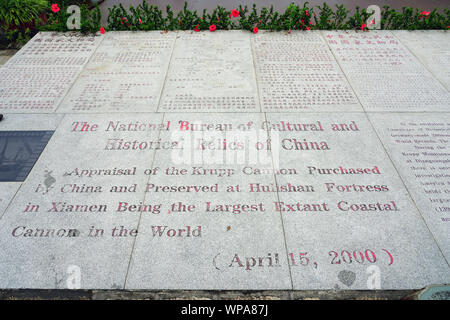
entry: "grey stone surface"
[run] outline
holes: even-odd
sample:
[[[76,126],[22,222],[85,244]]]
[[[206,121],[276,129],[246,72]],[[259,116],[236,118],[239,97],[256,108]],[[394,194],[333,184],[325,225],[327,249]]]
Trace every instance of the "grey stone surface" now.
[[[0,123],[0,131],[56,130],[24,183],[0,183],[0,288],[62,289],[249,290],[408,290],[450,282],[448,223],[448,123],[449,93],[445,86],[446,58],[430,60],[429,55],[440,57],[448,52],[437,33],[430,33],[430,49],[419,47],[410,34],[382,32],[297,32],[287,33],[207,32],[110,32],[102,36],[79,38],[71,34],[40,33],[0,69],[0,111],[5,117]],[[340,167],[367,169],[364,174],[340,174]],[[305,211],[307,203],[317,204],[312,211]],[[317,169],[330,169],[330,174],[319,174]],[[292,299],[304,296],[293,292]],[[411,168],[413,162],[422,169]]]
[[[18,50],[0,50],[0,66],[4,65],[17,51]]]
[[[4,183],[0,183],[0,219],[10,202],[21,185],[21,183],[19,182],[2,182]]]
[[[252,41],[258,80],[262,110],[268,112],[289,112],[308,111],[323,112],[362,111],[360,104],[340,68],[322,37],[319,31],[302,32],[293,30],[289,35],[285,32],[266,32],[262,31],[252,37]]]
[[[102,38],[95,36],[85,36],[75,33],[60,33],[40,32],[32,39],[0,69],[0,111],[14,113],[49,113],[55,110],[77,77],[83,66],[100,42]]]
[[[289,256],[294,289],[383,289],[417,289],[431,283],[444,283],[450,281],[450,270],[448,265],[408,194],[365,115],[348,113],[343,115],[303,114],[268,114],[267,118],[274,126],[282,121],[294,124],[313,124],[317,129],[319,120],[324,131],[313,131],[310,125],[308,130],[278,132],[280,144],[279,152],[280,168],[295,170],[295,174],[276,174],[278,188],[285,187],[278,194]],[[277,139],[271,137],[274,144]],[[271,135],[278,134],[272,130]],[[296,187],[290,189],[289,184]],[[351,170],[357,170],[354,175]]]
[[[176,43],[167,77],[161,102],[158,111],[173,112],[260,112],[250,40],[251,33],[243,31],[221,31],[211,32],[207,31],[197,32],[188,31],[177,33]]]
[[[366,111],[380,111],[389,112],[450,111],[450,94],[443,86],[390,31],[373,31],[369,32],[349,31],[324,31],[323,34],[363,106]]]
[[[35,131],[27,130],[25,131],[0,131],[0,182],[20,182],[24,181],[45,147],[52,136],[54,131],[49,130],[41,131]]]
[[[180,141],[185,157],[180,158],[179,149],[175,153],[158,149],[152,168],[158,168],[159,173],[151,176],[148,183],[152,186],[146,194],[145,203],[162,206],[159,214],[141,213],[140,223],[126,284],[126,289],[160,288],[169,289],[244,289],[249,290],[264,289],[292,289],[291,285],[280,215],[272,210],[272,202],[276,200],[276,192],[267,193],[250,192],[252,183],[275,187],[273,174],[253,174],[254,169],[270,170],[272,166],[269,153],[255,150],[256,142],[267,143],[267,133],[263,130],[253,138],[254,130],[261,128],[264,118],[263,114],[234,115],[228,114],[166,114],[165,120],[174,124],[171,131],[161,132],[163,140]],[[179,121],[209,125],[213,125],[209,131],[180,132]],[[190,186],[211,189],[187,192],[183,190],[175,192],[156,191],[156,186],[168,186],[175,189]],[[161,237],[157,231],[158,226],[166,227]],[[180,201],[187,211],[178,210]],[[223,145],[225,138],[228,149],[224,152]],[[238,128],[249,128],[253,130],[242,131]],[[234,152],[233,147],[237,147],[242,151]],[[219,129],[218,124],[227,124]],[[237,155],[232,161],[231,155]]]
[[[0,235],[3,245],[0,251],[0,288],[71,288],[72,283],[77,288],[123,288],[132,246],[134,233],[130,235],[131,230],[137,228],[139,213],[119,209],[120,203],[137,204],[143,200],[143,184],[148,178],[143,171],[150,165],[153,154],[152,149],[126,151],[112,149],[114,143],[136,139],[148,144],[160,134],[150,124],[160,125],[162,115],[151,114],[146,116],[119,115],[67,116],[58,128],[44,152],[0,221]],[[146,124],[137,132],[114,130],[114,125],[123,124],[128,127],[128,123],[139,121]],[[127,229],[127,235],[118,236],[122,226]],[[88,132],[83,125],[84,121],[90,126]],[[103,235],[98,234],[96,229],[104,229]],[[118,228],[117,232],[112,236],[112,228]]]
[[[152,112],[156,111],[169,62],[175,38],[175,32],[167,33],[159,31],[151,32],[109,32],[104,35],[104,39],[75,84],[64,100],[57,112],[69,113],[132,112]]]
[[[394,163],[435,238],[447,260],[450,261],[450,128],[450,114],[407,114],[371,114],[370,118]]]
[[[64,115],[54,114],[4,114],[3,120],[0,123],[0,131],[9,131],[38,130],[36,131],[45,130],[55,130],[60,123]]]
[[[46,115],[10,114],[6,114],[0,124],[0,131],[9,131],[9,132],[26,130],[30,131],[55,130],[59,124],[63,116],[61,115]],[[9,182],[7,183],[0,183],[0,219],[8,206],[8,205],[22,184],[21,182]],[[3,175],[0,172],[0,177]]]
[[[392,32],[433,74],[449,91],[450,89],[450,32],[438,30],[429,30],[425,31],[421,30],[414,31],[396,30]]]

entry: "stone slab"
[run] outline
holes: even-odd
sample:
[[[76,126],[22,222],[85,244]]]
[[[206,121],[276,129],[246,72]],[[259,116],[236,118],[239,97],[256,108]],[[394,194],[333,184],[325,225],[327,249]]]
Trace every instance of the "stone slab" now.
[[[102,42],[102,37],[97,35],[84,35],[80,33],[72,32],[63,33],[55,32],[39,32],[18,51],[3,67],[10,67],[18,65],[31,67],[36,66],[76,66],[81,67],[85,65],[97,47]]]
[[[59,114],[8,114],[4,114],[3,120],[0,123],[0,131],[22,131],[26,130],[39,131],[44,131],[48,130],[53,131],[57,128],[64,116]]]
[[[418,300],[443,300],[447,301],[450,300],[450,286],[446,285],[448,286],[432,286],[428,288],[427,288],[419,295]]]
[[[272,144],[279,140],[279,148],[272,145],[273,151],[279,149],[279,169],[287,173],[275,175],[279,190],[278,196],[280,204],[273,207],[282,215],[294,290],[315,289],[358,290],[381,289],[417,289],[431,283],[445,283],[450,281],[450,270],[447,263],[411,199],[395,169],[364,114],[335,114],[268,114],[267,118],[273,128],[281,128],[289,122],[293,130],[278,131],[271,130]]]
[[[440,82],[444,74],[432,70],[431,62],[400,42],[402,35],[388,32],[333,32],[251,33],[235,31],[231,32],[188,32],[110,33],[97,37],[79,38],[69,34],[40,33],[0,70],[0,112],[5,114],[0,131],[17,136],[22,131],[55,131],[24,182],[0,182],[0,288],[81,289],[316,290],[418,289],[429,284],[450,283],[447,191],[448,91]],[[325,104],[309,104],[290,95],[303,90]],[[339,174],[342,168],[367,168],[364,174]],[[329,210],[300,212],[308,202]],[[406,130],[424,141],[404,142],[412,137],[395,137]],[[311,167],[330,169],[330,174],[320,174]],[[408,161],[417,162],[423,169],[412,169]],[[345,90],[344,98],[337,88]]]
[[[417,30],[413,32],[404,30],[394,30],[396,31],[391,31],[433,74],[449,91],[450,89],[450,32],[438,30]]]
[[[16,182],[6,183],[2,182],[4,183],[0,183],[0,219],[1,217],[16,193],[19,188],[20,188],[21,184],[20,182]]]
[[[189,31],[187,32],[178,32],[175,46],[163,92],[161,103],[158,109],[159,112],[260,112],[250,41],[251,34],[244,31],[237,31],[195,32]]]
[[[252,41],[261,102],[263,111],[270,112],[296,112],[300,111],[315,112],[362,111],[362,107],[321,35],[318,31],[305,32],[301,31],[294,31],[289,34],[285,32],[260,32],[252,37]]]
[[[20,182],[24,181],[51,137],[54,131],[0,131],[0,182]]]
[[[165,121],[171,121],[174,125],[171,131],[162,132],[163,140],[181,141],[182,150],[171,151],[157,150],[153,167],[158,168],[159,173],[151,176],[148,183],[152,186],[146,194],[145,203],[162,206],[159,214],[142,213],[139,228],[139,235],[136,240],[125,289],[194,289],[225,290],[240,289],[250,290],[269,289],[292,289],[285,248],[281,216],[272,210],[271,203],[276,200],[276,192],[260,193],[251,190],[259,185],[274,188],[275,182],[272,172],[271,154],[263,150],[256,150],[257,145],[267,145],[267,132],[263,129],[264,115],[260,113],[243,115],[229,114],[165,114]],[[186,123],[209,126],[210,130],[186,132],[180,130]],[[186,186],[195,186],[208,189],[187,192]],[[165,186],[177,192],[157,191],[156,186]],[[161,236],[157,226],[161,226]]]
[[[37,114],[33,115],[27,114],[6,114],[0,124],[0,132],[12,134],[25,130],[29,132],[53,132],[61,121],[63,115],[43,115]],[[21,182],[0,182],[0,219],[1,217],[16,193],[22,184]],[[0,180],[5,180],[3,173],[8,173],[5,171],[0,173]],[[0,138],[0,145],[4,141]]]
[[[450,94],[445,88],[390,31],[377,31],[369,32],[347,31],[326,31],[322,32],[327,42],[358,97],[365,111],[371,112],[375,111],[394,112],[413,112],[450,111]]]
[[[429,228],[432,232],[447,260],[450,261],[450,114],[403,114],[371,114],[370,118],[389,154],[405,183]]]
[[[10,58],[10,56],[0,56],[0,66],[6,63]]]
[[[156,111],[167,70],[175,38],[175,32],[167,33],[156,31],[152,32],[109,32],[104,35],[104,40],[97,50],[64,100],[57,112],[66,113],[77,113],[134,112],[152,112]]]
[[[0,66],[4,65],[17,51],[18,50],[0,50]]]
[[[75,33],[63,33],[41,32],[34,37],[0,69],[0,111],[12,113],[51,113],[57,108],[62,99],[76,79],[82,68],[101,41],[99,36],[85,36]]]
[[[148,178],[144,172],[151,164],[154,150],[149,147],[151,140],[155,148],[162,116],[157,114],[141,115],[67,115],[58,127],[51,140],[0,221],[0,237],[3,245],[0,250],[0,288],[39,288],[44,289],[91,288],[118,289],[123,288],[135,234],[131,230],[137,228],[139,216],[136,212],[123,210],[125,203],[138,205],[144,198],[143,187]],[[140,149],[123,150],[135,144],[134,139],[139,140]],[[121,225],[127,232],[127,237],[124,230],[120,236]]]

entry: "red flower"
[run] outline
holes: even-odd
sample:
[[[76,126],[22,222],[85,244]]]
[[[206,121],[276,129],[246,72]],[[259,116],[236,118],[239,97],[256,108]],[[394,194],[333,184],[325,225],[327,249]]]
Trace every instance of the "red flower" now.
[[[361,30],[363,30],[368,26],[365,24],[366,23],[362,24],[361,28],[360,26]]]
[[[139,19],[139,23],[142,24],[142,21],[140,17]]]
[[[425,18],[429,18],[431,12],[425,11],[423,11],[419,14],[421,14],[419,17],[419,19]]]
[[[253,33],[256,34],[257,34],[259,30],[257,29],[259,28],[255,27],[253,29]]]
[[[313,25],[313,22],[311,21],[308,23],[311,25]]]
[[[306,27],[307,30],[310,30],[310,27]]]
[[[194,29],[195,32],[199,32],[200,31],[199,28],[199,24],[197,24]]]
[[[103,34],[105,34],[105,30],[102,26],[100,29],[100,33]]]
[[[309,13],[307,9],[306,12],[306,16],[309,16]]]
[[[209,26],[209,29],[212,33],[213,32],[216,30],[216,25],[215,24],[211,24],[213,25]]]
[[[370,22],[370,24],[375,24],[375,22],[373,18]]]
[[[59,12],[60,11],[60,7],[59,9],[58,4],[52,4],[52,8],[51,10],[55,13]]]
[[[235,9],[234,8],[231,12],[231,15],[236,18],[237,17],[239,16],[239,11]]]

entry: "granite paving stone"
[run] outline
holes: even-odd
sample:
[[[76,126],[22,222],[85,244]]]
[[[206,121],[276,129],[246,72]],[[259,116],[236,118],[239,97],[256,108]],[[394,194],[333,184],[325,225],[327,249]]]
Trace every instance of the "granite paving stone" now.
[[[257,144],[267,144],[267,132],[260,129],[264,121],[263,114],[230,115],[220,114],[166,114],[165,120],[174,124],[170,131],[162,132],[163,140],[178,142],[182,150],[157,150],[153,167],[160,172],[150,177],[144,203],[160,207],[157,214],[150,212],[142,213],[126,285],[126,289],[158,288],[171,289],[247,289],[254,290],[266,288],[277,289],[292,289],[280,215],[273,210],[271,202],[276,201],[276,192],[257,192],[258,187],[275,188],[270,155],[265,149],[255,150]],[[210,127],[208,131],[184,131],[185,127],[194,125]]]
[[[197,32],[187,31],[177,33],[177,38],[167,77],[161,102],[158,111],[165,112],[260,112],[250,40],[252,34],[242,31]]]
[[[395,30],[391,32],[403,43],[446,88],[450,91],[450,33],[446,31],[434,30],[429,30],[425,31],[421,30],[417,30],[413,32],[402,30]]]
[[[0,69],[0,111],[12,113],[50,113],[55,110],[70,88],[94,51],[101,41],[101,37],[93,35],[85,36],[75,33],[64,33],[40,32],[34,37],[4,65]]]
[[[0,289],[230,290],[412,290],[450,283],[449,202],[449,142],[450,94],[448,90],[448,32],[434,31],[332,31],[252,32],[236,31],[111,32],[84,36],[74,33],[39,33],[0,68],[0,215]]]
[[[276,175],[279,201],[274,207],[282,214],[294,289],[298,290],[313,289],[417,289],[431,283],[447,283],[450,279],[450,271],[447,263],[384,150],[365,115],[348,113],[339,115],[305,114],[268,114],[267,118],[274,128],[270,134],[279,134],[279,167],[289,173]],[[276,131],[281,122],[289,122],[294,130]],[[272,138],[272,143],[276,143],[277,139]]]
[[[349,80],[365,111],[371,112],[376,111],[391,112],[450,111],[450,94],[446,89],[390,31],[378,30],[369,32],[347,31],[323,31],[322,33],[341,67]]]
[[[0,287],[19,288],[77,288],[90,289],[94,288],[117,289],[123,288],[132,246],[138,222],[139,214],[133,210],[143,199],[145,181],[149,178],[144,171],[150,166],[154,150],[149,145],[155,146],[163,115],[153,114],[142,116],[120,114],[116,116],[108,115],[73,115],[65,117],[28,177],[0,221],[0,235],[3,245],[0,251]],[[127,152],[133,145],[138,146],[131,152]],[[144,124],[135,131],[136,124]]]
[[[450,114],[434,114],[430,113],[412,114],[392,114],[388,115],[378,113],[369,115],[371,120],[414,200],[447,260],[450,261],[450,142]]]
[[[289,34],[285,32],[260,32],[252,37],[252,41],[255,59],[262,110],[268,112],[296,112],[300,111],[311,112],[323,112],[362,111],[361,105],[325,42],[319,31],[304,32],[294,31]]]
[[[152,32],[109,32],[104,35],[104,39],[57,111],[63,113],[150,112],[156,112],[175,39],[175,32],[168,33],[154,31]]]
[[[38,131],[45,131],[49,132],[54,131],[62,119],[62,115],[43,115],[10,114],[5,115],[1,123],[0,121],[0,180],[5,181],[3,173],[8,173],[11,169],[10,165],[17,166],[17,160],[23,160],[27,161],[30,155],[27,151],[26,146],[19,143],[18,148],[14,145],[14,141],[10,141],[11,147],[20,153],[10,153],[6,144],[7,139],[5,137],[8,135],[14,137],[17,131],[31,133]],[[22,184],[22,182],[12,182],[0,182],[0,219],[12,199]],[[32,159],[33,164],[36,159]]]

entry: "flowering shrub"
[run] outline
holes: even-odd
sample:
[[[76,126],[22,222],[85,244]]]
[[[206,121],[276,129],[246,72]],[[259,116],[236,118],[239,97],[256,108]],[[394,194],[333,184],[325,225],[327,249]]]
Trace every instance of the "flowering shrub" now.
[[[187,9],[187,3],[185,3],[184,9],[176,15],[168,5],[164,13],[157,6],[149,5],[145,0],[138,7],[127,10],[121,5],[115,6],[109,10],[108,25],[108,30],[208,30],[212,24],[219,30],[242,29],[254,32],[254,28],[279,31],[280,30],[352,30],[367,29],[367,25],[363,26],[371,14],[365,9],[355,8],[353,15],[342,5],[338,5],[333,9],[325,3],[321,6],[311,7],[307,1],[301,6],[294,4],[289,5],[283,13],[274,11],[273,6],[269,8],[263,7],[258,11],[255,3],[250,10],[248,6],[240,6],[230,11],[220,6],[208,14],[205,9],[201,14]],[[446,9],[440,14],[437,9],[430,12],[404,7],[400,13],[388,6],[384,6],[381,15],[381,29],[405,29],[409,30],[422,29],[447,29],[450,24],[450,10]],[[120,24],[120,19],[124,17],[133,22],[126,25]],[[137,18],[143,18],[143,23],[139,24],[135,23]]]
[[[42,23],[44,23],[45,17],[43,13],[48,8],[49,4],[47,0],[0,0],[0,48],[13,48],[21,45],[37,32],[37,26]]]
[[[429,29],[447,29],[450,24],[450,10],[446,9],[444,10],[444,14],[439,13],[437,8],[430,12],[424,11],[417,9],[403,7],[402,12],[398,12],[385,6],[382,14],[381,29],[387,29],[400,30],[404,29],[406,30]]]
[[[168,4],[164,11],[157,6],[149,4],[146,0],[136,7],[131,6],[126,10],[122,4],[116,5],[109,9],[107,25],[100,26],[100,9],[88,10],[86,6],[82,6],[82,32],[98,32],[102,26],[102,31],[109,30],[189,30],[196,31],[207,30],[211,31],[241,29],[256,33],[260,30],[288,31],[295,30],[360,30],[367,31],[369,26],[375,21],[367,22],[371,14],[357,6],[352,14],[342,5],[336,5],[334,9],[325,3],[321,6],[311,7],[307,1],[301,6],[294,4],[289,5],[284,12],[274,11],[273,6],[269,8],[263,7],[258,9],[255,3],[250,9],[247,5],[228,10],[220,6],[208,13],[206,9],[199,13],[194,10],[188,10],[186,2],[183,9],[176,14]],[[441,13],[436,9],[428,11],[404,7],[400,12],[385,5],[381,13],[381,29],[404,29],[408,30],[423,29],[447,29],[450,24],[450,10],[444,8]],[[60,31],[66,31],[66,7],[69,0],[62,0],[52,3],[58,5],[58,10],[51,10],[47,25],[41,30]]]
[[[94,33],[101,30],[101,14],[99,8],[89,9],[90,5],[90,1],[57,0],[50,0],[50,7],[47,14],[48,16],[47,23],[39,28],[42,31],[59,31],[63,32],[67,31],[67,21],[70,16],[67,12],[67,8],[74,3],[80,7],[81,15],[81,27],[80,31],[84,33]]]

